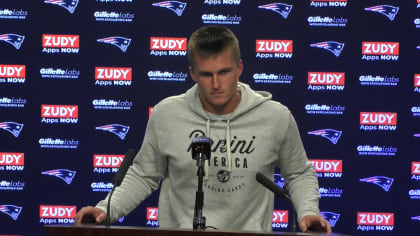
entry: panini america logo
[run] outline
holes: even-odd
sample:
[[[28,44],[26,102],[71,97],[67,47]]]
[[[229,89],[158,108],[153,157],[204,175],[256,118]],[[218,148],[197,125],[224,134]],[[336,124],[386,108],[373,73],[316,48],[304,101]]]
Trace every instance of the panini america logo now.
[[[339,131],[332,129],[320,129],[322,130],[317,130],[308,132],[308,134],[313,135],[320,136],[330,141],[331,143],[336,144],[341,136],[342,132],[343,131]]]
[[[343,72],[308,72],[308,77],[307,81],[308,85],[308,90],[317,91],[329,90],[330,91],[340,91],[344,90],[345,80],[345,73]]]
[[[41,68],[40,71],[41,78],[46,79],[79,79],[80,74],[80,70],[75,69],[63,68],[55,68],[49,67],[47,68]]]
[[[76,9],[76,8],[78,4],[79,0],[45,0],[44,3],[49,4],[56,5],[65,8],[69,13],[73,14]]]
[[[134,21],[135,14],[130,12],[117,12],[99,11],[95,11],[94,14],[95,20],[99,22],[115,22],[130,23]]]
[[[204,4],[209,5],[239,5],[241,4],[241,0],[204,0]]]
[[[40,205],[40,211],[39,215],[40,219],[40,223],[47,224],[74,224],[75,220],[74,219],[76,215],[76,206],[54,205]]]
[[[281,3],[273,3],[271,4],[270,4],[258,6],[258,8],[268,10],[273,11],[279,14],[285,19],[288,17],[293,7],[292,5],[289,5]]]
[[[0,129],[2,129],[10,133],[16,138],[19,136],[22,130],[24,125],[19,123],[13,122],[1,122],[0,125]]]
[[[0,83],[21,84],[25,83],[26,79],[26,66],[24,65],[0,65]]]
[[[23,208],[23,207],[18,206],[14,205],[0,205],[0,212],[1,212],[8,215],[9,216],[14,220],[16,221],[18,218]]]
[[[273,210],[272,224],[272,228],[275,229],[280,229],[278,228],[285,229],[288,227],[289,218],[289,215],[287,210]]]
[[[310,6],[313,7],[321,7],[319,8],[326,7],[346,7],[347,5],[347,0],[310,0]]]
[[[161,2],[153,3],[152,6],[165,8],[173,12],[178,16],[181,16],[183,13],[187,4],[182,2],[176,1],[165,1]]]
[[[4,19],[19,20],[26,20],[28,13],[28,11],[24,11],[23,9],[18,10],[14,9],[9,9],[5,8],[7,9],[0,9],[0,19]]]
[[[336,105],[330,104],[332,105],[322,104],[309,104],[305,105],[306,114],[323,115],[343,115],[345,110],[345,107],[341,105]]]
[[[122,162],[125,157],[125,155],[120,155],[100,154],[94,154],[93,159],[93,168],[94,166],[93,172],[96,173],[102,174],[109,173],[117,173]]]
[[[357,146],[358,155],[361,156],[395,156],[398,150],[398,148],[391,146],[383,146],[373,145],[375,146],[369,145],[361,145]]]
[[[182,72],[178,72],[172,71],[174,72],[156,70],[154,71],[150,71],[146,74],[149,78],[149,80],[156,81],[172,81],[185,82],[188,75],[187,74],[187,73]]]
[[[273,40],[257,39],[256,42],[256,58],[267,59],[267,58],[284,59],[290,59],[293,55],[293,41],[291,40]]]
[[[415,162],[413,161],[411,165],[411,172],[412,176],[411,179],[413,180],[420,181],[420,162]]]
[[[95,85],[102,86],[131,86],[132,82],[132,68],[122,67],[95,67]]]
[[[369,11],[381,14],[385,16],[391,21],[393,21],[398,13],[399,7],[397,7],[389,5],[377,5],[379,6],[374,6],[365,8],[365,11]]]
[[[420,93],[420,74],[415,74],[414,77],[414,92]]]
[[[337,57],[339,57],[345,45],[346,44],[338,42],[332,41],[324,41],[326,42],[322,42],[311,44],[310,47],[319,48],[324,49],[330,52]]]
[[[341,160],[327,160],[312,159],[308,160],[310,161],[317,175],[317,177],[322,178],[322,177],[327,178],[341,178],[342,176],[343,161]]]
[[[92,192],[110,192],[112,190],[113,186],[114,185],[110,182],[107,183],[103,182],[92,182],[91,185]]]
[[[92,102],[94,109],[105,110],[131,110],[131,108],[133,104],[133,102],[127,100],[121,101],[123,100],[105,99],[94,99]]]
[[[359,78],[360,85],[365,86],[397,86],[400,80],[400,78],[393,76],[372,75],[371,75],[361,75]]]
[[[325,219],[330,223],[331,227],[335,227],[336,224],[340,216],[340,214],[332,212],[320,212],[321,216]]]
[[[41,172],[41,174],[45,175],[54,176],[62,180],[68,185],[70,185],[72,181],[76,174],[76,171],[69,170],[65,169],[54,169],[56,170],[52,170]]]
[[[106,43],[106,44],[110,44],[118,48],[123,52],[127,52],[126,51],[132,39],[119,36],[114,36],[112,37],[102,38],[97,40],[97,42]]]
[[[112,133],[116,135],[122,140],[124,140],[129,130],[129,126],[127,126],[119,124],[108,124],[110,125],[99,126],[94,129],[99,130],[106,131]]]
[[[293,75],[276,73],[268,73],[270,74],[264,73],[255,73],[253,76],[254,81],[255,83],[274,84],[291,84],[294,78],[294,76]]]
[[[186,56],[187,52],[187,38],[183,38],[163,37],[150,37],[150,55],[157,56]]]
[[[43,34],[42,37],[42,48],[43,46],[42,52],[45,53],[53,54],[57,53],[70,54],[78,54],[79,52],[79,35],[57,35]]]
[[[357,215],[357,230],[362,231],[392,231],[394,227],[394,213],[371,212],[358,212]]]
[[[80,141],[72,139],[52,138],[42,138],[40,139],[39,140],[40,148],[49,149],[77,149],[80,142]]]
[[[361,182],[371,183],[376,185],[380,187],[386,192],[388,192],[394,180],[395,179],[383,176],[373,176],[375,177],[371,177],[360,179]]]
[[[6,97],[0,97],[0,107],[17,108],[24,108],[27,102],[27,100],[23,98],[19,97],[20,98],[10,97],[12,98]]]
[[[25,36],[23,36],[16,34],[1,34],[0,37],[0,41],[6,42],[7,43],[13,46],[18,50],[19,50],[22,45],[25,38]]]
[[[233,15],[227,15],[219,14],[217,15],[213,13],[209,13],[211,14],[203,14],[201,17],[203,24],[212,24],[231,25],[239,25],[241,22],[242,18],[241,16]]]
[[[369,131],[377,131],[375,130],[384,131],[395,131],[397,127],[397,113],[381,112],[360,112],[360,130]]]
[[[314,27],[346,27],[348,20],[347,18],[339,17],[340,18],[335,17],[325,16],[309,16],[307,19],[309,26]]]
[[[73,124],[78,123],[78,106],[76,105],[42,105],[41,108],[41,123],[54,124],[54,123],[69,124]]]
[[[24,169],[24,153],[16,153],[0,152],[0,171],[23,171]]]
[[[379,61],[383,60],[388,61],[397,61],[399,58],[399,42],[362,42],[362,60],[371,61]]]
[[[26,184],[25,182],[17,181],[12,180],[12,181],[5,180],[1,180],[0,183],[0,190],[3,191],[23,191]]]
[[[343,191],[343,189],[340,189],[336,187],[334,188],[329,187],[327,188],[321,187],[319,188],[319,192],[322,198],[323,197],[328,197],[337,198],[341,198]]]

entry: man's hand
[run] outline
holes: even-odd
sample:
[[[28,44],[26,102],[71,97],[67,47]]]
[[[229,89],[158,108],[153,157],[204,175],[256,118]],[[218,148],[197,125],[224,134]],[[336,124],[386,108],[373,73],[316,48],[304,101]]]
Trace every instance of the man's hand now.
[[[314,215],[307,215],[309,216],[305,216],[299,223],[299,226],[302,232],[325,232],[329,233],[332,232],[329,222],[320,216]]]
[[[99,224],[104,222],[106,218],[106,214],[103,210],[90,206],[86,206],[88,207],[84,207],[78,211],[75,217],[75,225],[80,225],[84,223],[94,223]]]

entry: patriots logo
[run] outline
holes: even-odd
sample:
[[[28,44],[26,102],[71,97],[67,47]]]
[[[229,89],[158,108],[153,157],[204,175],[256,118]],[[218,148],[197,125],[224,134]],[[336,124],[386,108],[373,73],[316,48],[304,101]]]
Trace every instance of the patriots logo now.
[[[309,46],[314,47],[321,48],[329,51],[335,55],[337,57],[339,57],[343,49],[345,44],[333,41],[325,41],[327,42],[323,42],[312,44]]]
[[[53,176],[57,177],[61,179],[66,182],[66,184],[70,185],[72,181],[75,176],[76,172],[77,171],[73,171],[65,169],[57,169],[55,170],[45,171],[41,173],[41,174]]]
[[[387,192],[388,192],[394,180],[394,179],[382,176],[373,176],[375,177],[371,177],[362,179],[359,180],[362,182],[372,183],[377,185],[379,186]]]
[[[124,220],[124,216],[123,216],[117,220],[120,222],[121,224]]]
[[[340,216],[341,215],[336,213],[330,212],[320,212],[321,216],[325,219],[330,223],[331,227],[334,227],[336,224]]]
[[[25,36],[23,36],[15,34],[3,34],[1,35],[0,36],[0,41],[4,41],[12,45],[17,49],[19,50],[24,40]]]
[[[413,220],[417,220],[420,221],[420,216],[415,216],[410,218]]]
[[[14,220],[16,221],[20,214],[22,209],[23,208],[18,206],[12,205],[0,205],[0,212],[2,212],[10,216]]]
[[[279,186],[279,187],[284,188],[285,179],[283,177],[282,178],[280,174],[274,174],[274,183]]]
[[[111,125],[107,125],[96,127],[97,130],[101,130],[110,132],[116,135],[122,140],[124,140],[129,130],[129,126],[125,126],[120,124],[109,124]]]
[[[376,6],[365,8],[366,11],[370,11],[379,13],[380,14],[385,15],[389,20],[393,21],[398,12],[399,8],[400,7],[396,7],[389,5],[379,5],[377,6]]]
[[[187,4],[182,2],[176,1],[166,1],[162,2],[154,3],[152,5],[154,6],[167,8],[168,9],[174,12],[179,16],[181,16],[182,15],[185,8]]]
[[[17,138],[22,130],[24,125],[14,122],[4,122],[0,123],[0,128],[5,130],[9,132],[16,138]]]
[[[343,131],[339,131],[331,129],[320,129],[322,130],[317,130],[308,132],[308,134],[320,136],[327,139],[333,143],[333,144],[337,144],[338,141],[341,136],[342,132]]]
[[[291,11],[293,6],[281,3],[274,3],[270,4],[258,6],[258,8],[263,9],[271,10],[279,14],[285,19],[286,19]]]
[[[111,44],[117,47],[123,51],[123,52],[127,52],[126,51],[131,41],[131,39],[118,36],[113,36],[115,37],[110,37],[99,39],[96,41],[99,42]]]
[[[73,14],[79,2],[79,0],[45,0],[44,3],[56,5],[60,6],[66,9],[69,13]]]

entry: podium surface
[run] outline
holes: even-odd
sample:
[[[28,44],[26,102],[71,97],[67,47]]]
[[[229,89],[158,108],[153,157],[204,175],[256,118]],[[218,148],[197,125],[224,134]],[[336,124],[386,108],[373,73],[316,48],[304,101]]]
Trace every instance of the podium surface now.
[[[246,236],[266,236],[270,235],[293,236],[299,235],[304,236],[350,236],[345,234],[333,233],[329,234],[323,233],[305,233],[299,232],[295,233],[291,232],[262,232],[240,231],[230,231],[208,230],[178,229],[156,228],[133,227],[123,226],[114,226],[106,227],[102,225],[84,225],[80,226],[66,225],[47,225],[43,227],[47,236],[89,236],[136,236],[140,235],[149,236],[237,236],[241,235]]]

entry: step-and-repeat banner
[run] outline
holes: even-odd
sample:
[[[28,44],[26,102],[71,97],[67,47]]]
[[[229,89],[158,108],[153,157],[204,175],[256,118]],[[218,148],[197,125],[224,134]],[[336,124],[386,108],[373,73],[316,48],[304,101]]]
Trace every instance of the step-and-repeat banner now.
[[[0,0],[0,235],[43,235],[43,224],[72,224],[77,210],[86,205],[94,205],[112,189],[111,180],[118,169],[128,148],[140,148],[149,114],[156,103],[165,97],[182,93],[194,84],[189,76],[186,56],[187,40],[192,31],[203,25],[218,24],[231,28],[239,38],[243,56],[244,70],[241,80],[257,90],[269,90],[276,100],[288,106],[296,118],[307,153],[319,177],[322,215],[330,221],[334,231],[358,235],[387,235],[416,234],[420,224],[420,0],[279,0],[199,0],[165,1],[130,0]],[[129,215],[119,220],[115,225],[158,226],[157,191]],[[276,199],[272,225],[274,231],[290,231],[291,206],[287,201]],[[278,171],[273,180],[282,187],[285,181]]]

